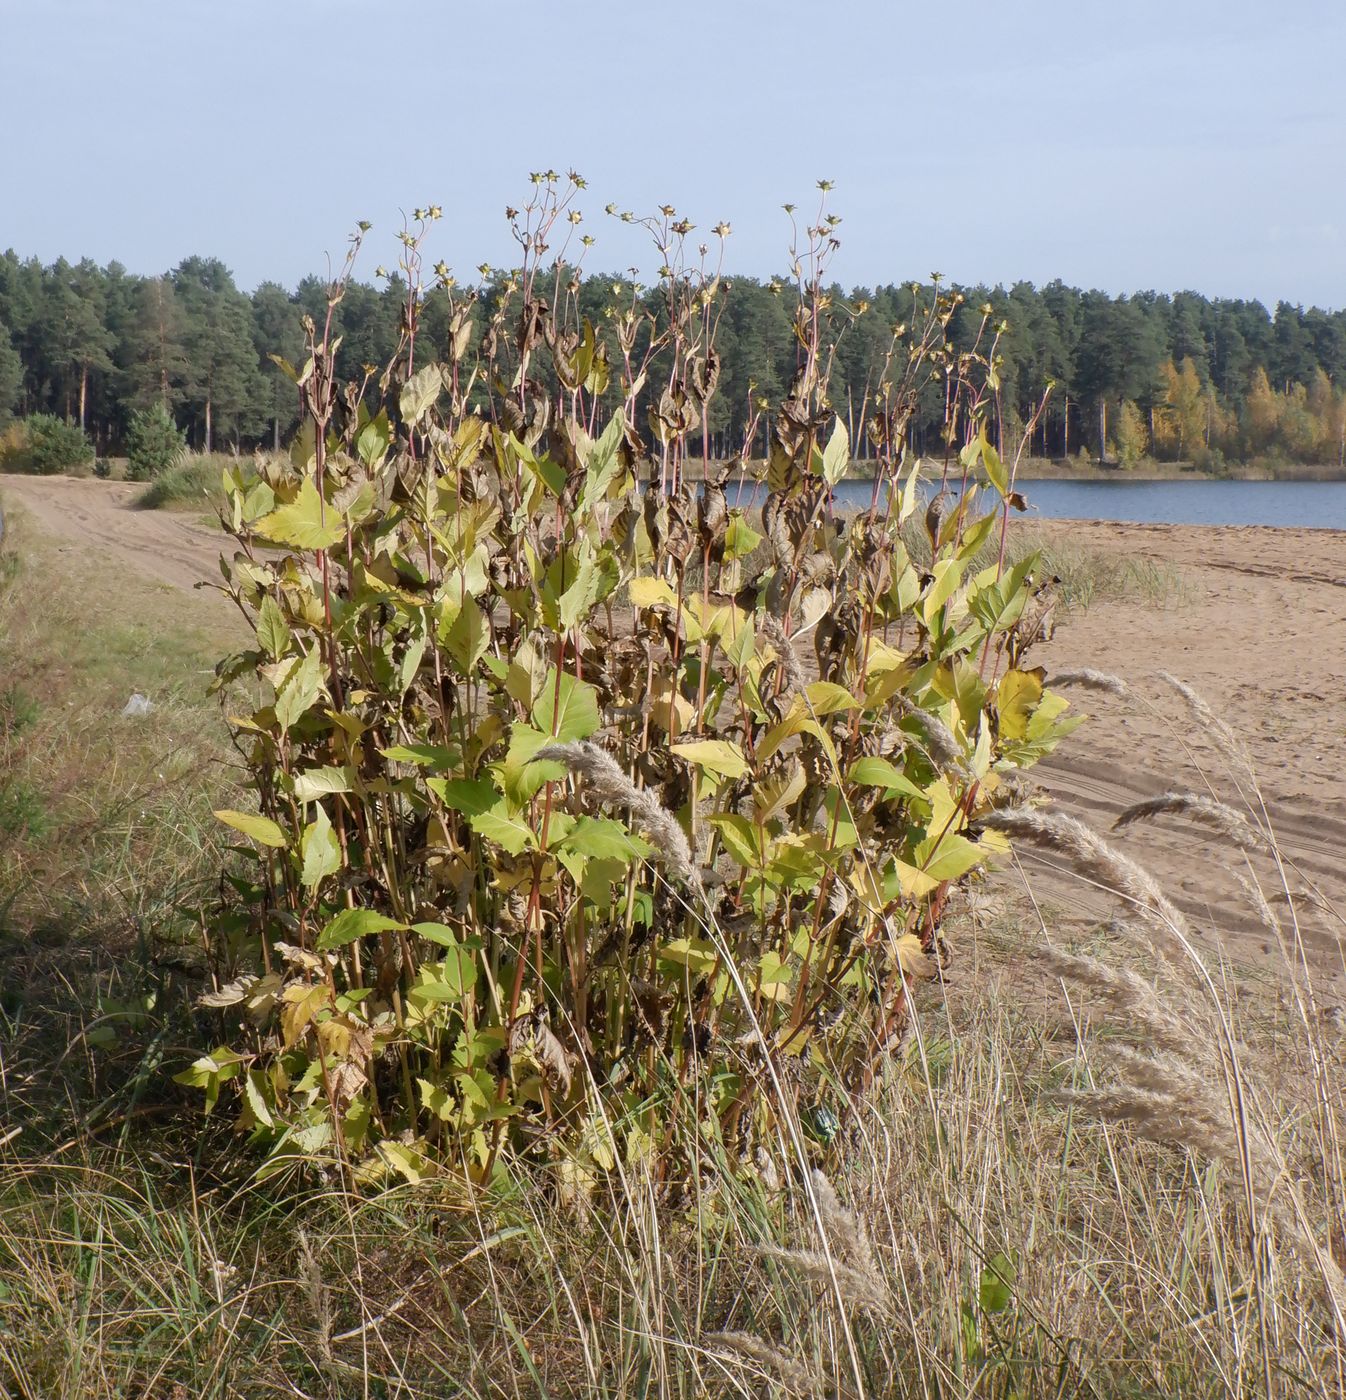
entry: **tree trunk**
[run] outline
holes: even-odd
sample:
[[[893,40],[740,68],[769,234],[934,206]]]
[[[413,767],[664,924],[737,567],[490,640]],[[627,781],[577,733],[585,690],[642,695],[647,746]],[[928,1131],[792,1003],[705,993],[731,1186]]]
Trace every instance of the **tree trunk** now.
[[[204,443],[204,450],[207,455],[212,451],[212,401],[208,395],[205,404]]]
[[[88,371],[87,366],[81,366],[79,405],[79,422],[82,431],[86,429],[86,418]]]
[[[1101,466],[1106,463],[1107,402],[1106,398],[1100,395],[1098,403],[1099,447],[1099,462]]]
[[[1064,400],[1063,429],[1063,450],[1062,454],[1064,458],[1069,458],[1069,423],[1070,401],[1067,394]]]
[[[273,450],[279,453],[281,444],[280,439],[280,427],[278,417],[273,417]]]

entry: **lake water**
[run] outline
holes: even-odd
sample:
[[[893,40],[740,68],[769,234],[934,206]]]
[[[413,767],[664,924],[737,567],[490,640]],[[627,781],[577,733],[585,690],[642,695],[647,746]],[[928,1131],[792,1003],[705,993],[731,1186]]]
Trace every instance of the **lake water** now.
[[[1346,481],[1073,481],[1039,480],[1019,483],[1031,509],[1027,518],[1076,519],[1219,526],[1293,526],[1346,530]],[[836,488],[838,501],[854,507],[867,508],[872,497],[872,482],[844,481]]]

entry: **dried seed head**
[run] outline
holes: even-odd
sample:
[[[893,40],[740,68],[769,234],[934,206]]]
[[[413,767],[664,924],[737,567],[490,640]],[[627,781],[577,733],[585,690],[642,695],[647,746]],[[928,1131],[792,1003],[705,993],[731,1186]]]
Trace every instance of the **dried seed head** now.
[[[1245,746],[1229,725],[1215,713],[1206,700],[1193,688],[1168,672],[1160,671],[1159,678],[1174,689],[1184,700],[1193,716],[1212,738],[1225,757],[1249,775],[1252,771],[1251,759]]]
[[[1264,835],[1236,810],[1216,800],[1192,792],[1171,791],[1129,806],[1114,820],[1113,829],[1119,829],[1134,822],[1165,813],[1181,814],[1216,830],[1243,849],[1266,848],[1268,843]]]
[[[733,1331],[705,1334],[702,1339],[707,1346],[723,1348],[774,1373],[781,1383],[796,1394],[810,1396],[820,1393],[819,1378],[804,1362],[790,1355],[781,1348],[752,1333]]]
[[[1113,890],[1175,934],[1186,935],[1188,928],[1187,921],[1145,870],[1129,858],[1113,848],[1082,822],[1064,815],[1026,807],[990,811],[980,818],[982,825],[999,830],[1012,838],[1061,854],[1085,877]]]
[[[1115,675],[1090,668],[1078,668],[1057,673],[1050,678],[1050,683],[1053,688],[1072,686],[1104,692],[1123,699],[1130,698],[1131,692],[1125,681]]]
[[[781,669],[786,681],[788,691],[796,693],[804,691],[806,684],[806,677],[797,652],[791,639],[786,633],[780,620],[769,612],[755,619],[758,628],[769,640],[779,656]]]
[[[1049,943],[1041,949],[1038,956],[1046,970],[1060,978],[1071,982],[1105,1001],[1114,1013],[1128,1021],[1129,1027],[1160,1048],[1177,1052],[1190,1049],[1193,1036],[1192,1027],[1161,1002],[1153,987],[1134,972],[1112,966],[1090,956],[1071,954]]]
[[[646,831],[653,841],[655,858],[692,890],[701,890],[701,882],[686,835],[676,818],[661,805],[649,791],[638,788],[611,756],[600,746],[587,740],[545,746],[536,753],[535,759],[561,762],[573,773],[583,777],[601,802],[627,807],[636,823]]]

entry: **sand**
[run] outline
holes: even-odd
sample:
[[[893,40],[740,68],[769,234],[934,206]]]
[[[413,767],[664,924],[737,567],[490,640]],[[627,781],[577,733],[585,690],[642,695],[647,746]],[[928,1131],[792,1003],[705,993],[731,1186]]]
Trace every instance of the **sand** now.
[[[1346,532],[1057,522],[1033,527],[1089,551],[1146,556],[1175,566],[1180,587],[1161,605],[1137,600],[1097,601],[1085,611],[1061,618],[1055,637],[1029,657],[1052,672],[1085,665],[1116,673],[1135,687],[1144,704],[1075,690],[1074,703],[1092,718],[1034,776],[1070,812],[1105,830],[1127,804],[1174,788],[1214,792],[1226,800],[1262,803],[1283,853],[1289,887],[1320,891],[1338,914],[1299,904],[1305,953],[1329,998],[1346,998],[1341,939],[1346,904]],[[218,577],[221,536],[188,514],[133,509],[140,487],[103,481],[0,477],[0,498],[18,505],[78,568],[96,572],[100,561],[187,591],[202,610],[221,607],[220,594],[191,586]],[[1185,820],[1167,817],[1117,833],[1117,843],[1153,870],[1208,943],[1251,975],[1272,977],[1281,960],[1270,933],[1233,877],[1230,853]],[[1109,915],[1115,903],[1026,853],[1022,864],[1059,937],[1062,921],[1087,935],[1089,922]],[[1236,782],[1209,735],[1202,733],[1175,692],[1156,678],[1166,669],[1197,689],[1245,742],[1257,782]],[[1257,856],[1252,865],[1274,905],[1280,877],[1273,861]]]
[[[1087,549],[1145,556],[1176,566],[1180,588],[1162,607],[1129,600],[1099,602],[1062,622],[1054,638],[1031,654],[1050,673],[1086,665],[1118,674],[1137,690],[1141,704],[1074,689],[1073,703],[1092,717],[1034,774],[1066,810],[1105,830],[1127,804],[1173,789],[1212,793],[1236,806],[1263,806],[1282,853],[1290,889],[1317,888],[1336,907],[1337,917],[1303,900],[1298,907],[1306,954],[1331,997],[1346,994],[1341,939],[1346,903],[1346,534],[1338,531],[1056,522],[1039,528]],[[1256,873],[1272,904],[1285,913],[1279,871],[1269,858],[1253,857],[1252,872],[1222,844],[1181,818],[1163,817],[1115,833],[1116,844],[1151,870],[1205,938],[1245,971],[1270,975],[1281,962],[1273,938],[1230,870]],[[1116,906],[1106,895],[1049,871],[1039,859],[1023,857],[1035,890],[1056,915],[1083,925],[1085,912],[1105,916]],[[1246,745],[1256,782],[1236,773],[1175,691],[1157,678],[1165,670],[1197,690]]]

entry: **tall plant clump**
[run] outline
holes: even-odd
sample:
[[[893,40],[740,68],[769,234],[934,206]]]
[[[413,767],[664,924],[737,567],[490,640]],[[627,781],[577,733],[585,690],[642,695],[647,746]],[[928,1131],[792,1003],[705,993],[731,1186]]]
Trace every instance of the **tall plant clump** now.
[[[881,480],[868,510],[843,520],[830,498],[851,457],[846,433],[827,400],[830,356],[859,308],[833,304],[823,284],[838,221],[824,212],[796,240],[798,376],[774,412],[757,509],[730,502],[727,467],[690,480],[717,379],[716,329],[726,289],[708,250],[670,208],[646,222],[662,261],[654,289],[618,283],[596,326],[578,307],[576,179],[542,175],[513,223],[521,267],[464,295],[440,266],[436,292],[449,306],[445,344],[420,334],[422,242],[436,209],[403,234],[407,297],[397,358],[356,385],[335,381],[333,319],[352,265],[332,286],[326,323],[307,324],[307,363],[293,368],[309,424],[289,458],[227,473],[227,523],[238,542],[225,586],[255,626],[256,644],[218,668],[222,688],[256,682],[257,708],[232,720],[260,813],[220,812],[246,839],[230,905],[209,924],[221,982],[203,1001],[221,1011],[232,1035],[182,1075],[214,1104],[227,1085],[244,1127],[280,1161],[322,1160],[360,1179],[451,1170],[486,1179],[513,1153],[557,1157],[576,1184],[626,1161],[691,1157],[708,1143],[731,1157],[834,1132],[849,1094],[881,1070],[904,1029],[910,980],[934,974],[946,893],[1006,845],[977,818],[1002,798],[1007,777],[1049,751],[1074,722],[1022,660],[1031,562],[1003,565],[1012,476],[980,429],[995,383],[995,329],[962,354],[945,340],[956,299],[940,292],[913,326],[895,328],[866,417]],[[919,395],[934,393],[947,404],[947,493],[925,510],[903,436]],[[920,564],[902,539],[924,525]],[[998,539],[1001,563],[973,564]]]

